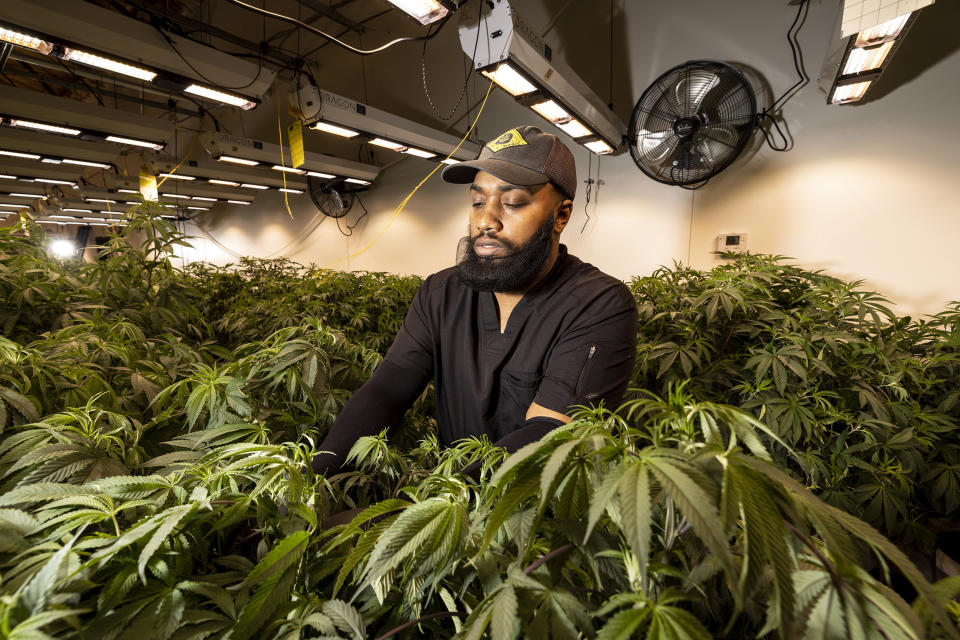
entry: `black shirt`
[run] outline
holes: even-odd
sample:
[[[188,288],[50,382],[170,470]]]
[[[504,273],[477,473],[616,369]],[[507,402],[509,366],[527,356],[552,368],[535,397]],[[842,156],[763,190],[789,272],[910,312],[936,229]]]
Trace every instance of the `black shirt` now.
[[[394,372],[402,369],[411,379],[405,380],[421,390],[432,377],[435,381],[440,439],[445,446],[464,437],[486,435],[494,442],[523,426],[531,402],[564,414],[575,405],[604,401],[607,407],[616,408],[631,377],[636,352],[637,308],[629,289],[622,282],[571,255],[561,244],[558,259],[548,275],[520,300],[509,316],[505,331],[501,333],[494,293],[475,291],[462,283],[455,266],[428,277],[422,284],[396,338],[384,359]]]

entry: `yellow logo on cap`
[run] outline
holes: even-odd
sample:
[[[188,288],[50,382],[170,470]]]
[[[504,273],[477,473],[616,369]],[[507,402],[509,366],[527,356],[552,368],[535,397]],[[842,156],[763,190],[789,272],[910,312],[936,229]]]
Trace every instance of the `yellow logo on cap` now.
[[[516,146],[522,146],[528,144],[521,135],[517,129],[512,129],[504,133],[494,140],[488,143],[487,145],[493,152],[497,152],[503,149]]]

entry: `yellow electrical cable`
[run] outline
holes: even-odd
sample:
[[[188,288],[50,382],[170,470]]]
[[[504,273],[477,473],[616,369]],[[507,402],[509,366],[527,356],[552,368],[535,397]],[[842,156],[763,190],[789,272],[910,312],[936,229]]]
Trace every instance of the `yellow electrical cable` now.
[[[361,255],[370,249],[386,232],[421,186],[440,169],[443,163],[441,160],[427,176],[423,178],[395,209],[384,227],[371,242],[367,244],[364,248],[354,253],[345,256],[336,261],[325,269],[330,270],[336,265],[344,261]],[[461,147],[475,127],[483,111],[488,98],[495,83],[491,80],[484,98],[480,106],[477,114],[471,125],[457,145],[443,160],[449,159]]]

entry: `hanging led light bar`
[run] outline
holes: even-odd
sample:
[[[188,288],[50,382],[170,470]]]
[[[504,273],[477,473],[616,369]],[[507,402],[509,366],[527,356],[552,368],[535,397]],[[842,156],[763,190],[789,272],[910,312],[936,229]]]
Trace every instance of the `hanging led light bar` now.
[[[220,155],[213,158],[218,161],[245,166],[257,166],[260,164],[258,161],[242,158],[231,156]]]
[[[45,55],[49,55],[53,50],[54,44],[33,36],[16,30],[10,27],[0,24],[0,41],[35,50]]]
[[[151,148],[158,151],[164,148],[165,144],[119,136],[109,135],[104,138],[107,141],[122,144],[146,148]]]
[[[159,75],[153,71],[115,60],[82,50],[71,48],[66,48],[62,57],[63,60],[71,61],[97,68],[132,77],[149,82]]]
[[[11,119],[9,124],[11,126],[36,130],[73,136],[77,136],[81,134],[81,130],[73,128],[54,125],[26,120],[15,119]]]
[[[889,63],[915,21],[920,10],[919,9],[885,21],[854,33],[862,24],[862,18],[854,20],[849,24],[843,23],[843,17],[839,17],[835,33],[839,34],[825,60],[819,80],[820,87],[827,94],[827,103],[840,105],[854,103],[863,99],[888,67]]]
[[[182,174],[174,173],[159,173],[158,177],[166,179],[170,179],[184,181],[192,181],[196,180],[196,177]]]
[[[238,107],[242,109],[247,110],[254,108],[258,103],[244,96],[228,93],[197,84],[191,84],[184,89],[184,92],[199,96],[215,102],[223,103]]]
[[[594,153],[616,153],[622,146],[627,127],[577,74],[560,62],[552,59],[552,50],[523,20],[508,0],[483,4],[480,21],[461,12],[459,35],[463,52],[472,58],[475,69],[516,99]]]
[[[324,132],[329,133],[343,137],[350,138],[358,136],[359,132],[343,127],[338,126],[324,121],[319,121],[312,125],[313,129]]]
[[[293,173],[298,175],[302,175],[306,173],[305,170],[279,165],[273,165],[271,169],[275,170],[288,173]]]
[[[447,16],[452,10],[456,10],[457,6],[454,2],[437,0],[387,0],[392,4],[406,13],[416,20],[422,25],[427,25],[437,21]]]
[[[36,160],[40,160],[42,156],[35,154],[30,153],[20,152],[5,150],[0,150],[0,156],[5,156],[25,159]]]

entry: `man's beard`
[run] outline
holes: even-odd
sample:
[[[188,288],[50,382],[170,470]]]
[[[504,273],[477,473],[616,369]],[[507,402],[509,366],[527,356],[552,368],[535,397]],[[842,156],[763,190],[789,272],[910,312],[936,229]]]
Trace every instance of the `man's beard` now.
[[[478,291],[517,292],[526,290],[540,273],[551,255],[555,217],[551,215],[528,242],[519,246],[493,234],[481,234],[475,237],[465,237],[462,242],[466,245],[464,255],[457,265],[460,278],[468,286]],[[479,257],[474,250],[474,243],[486,236],[494,239],[504,247],[507,255],[494,257]]]

